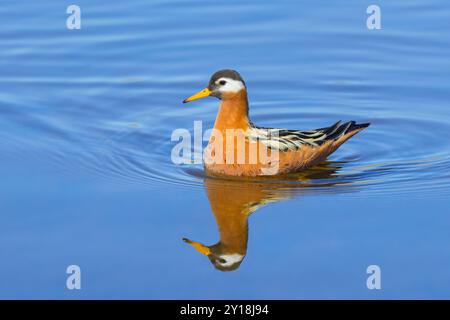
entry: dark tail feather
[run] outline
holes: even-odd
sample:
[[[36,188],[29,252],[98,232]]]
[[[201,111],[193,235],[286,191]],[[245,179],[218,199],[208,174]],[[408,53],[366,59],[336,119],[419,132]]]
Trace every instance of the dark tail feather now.
[[[350,126],[347,132],[351,132],[357,130],[367,128],[370,124],[371,123],[367,123],[357,124],[353,121],[352,121]]]
[[[348,121],[350,122],[340,123],[338,124],[338,128],[329,133],[329,135],[326,140],[335,140],[348,133],[368,127],[371,123],[356,124],[356,122],[354,121]]]

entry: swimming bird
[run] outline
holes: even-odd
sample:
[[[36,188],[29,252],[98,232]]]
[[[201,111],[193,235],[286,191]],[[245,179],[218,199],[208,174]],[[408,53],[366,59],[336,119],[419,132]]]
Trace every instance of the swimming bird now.
[[[305,131],[280,128],[271,128],[255,126],[250,120],[247,93],[247,87],[241,75],[235,70],[226,69],[215,72],[211,77],[208,86],[199,92],[185,99],[184,103],[211,96],[221,100],[220,106],[209,142],[204,154],[205,169],[207,173],[231,176],[266,176],[284,174],[301,171],[316,165],[323,161],[346,141],[354,135],[370,125],[367,123],[358,124],[354,121],[344,122],[339,121],[328,127]]]

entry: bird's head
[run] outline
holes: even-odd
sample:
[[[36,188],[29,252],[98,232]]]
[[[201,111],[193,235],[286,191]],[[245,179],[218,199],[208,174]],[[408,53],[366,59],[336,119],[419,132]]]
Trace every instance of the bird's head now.
[[[234,70],[225,69],[215,72],[211,77],[209,82],[208,87],[193,95],[184,100],[183,103],[185,103],[205,97],[212,96],[222,100],[232,99],[238,95],[246,92],[246,86],[244,81],[238,72]]]
[[[207,246],[201,243],[185,238],[182,240],[195,248],[199,252],[207,256],[216,269],[223,271],[232,271],[238,268],[246,255],[235,252],[227,252],[224,247],[220,242],[216,244],[211,246]]]

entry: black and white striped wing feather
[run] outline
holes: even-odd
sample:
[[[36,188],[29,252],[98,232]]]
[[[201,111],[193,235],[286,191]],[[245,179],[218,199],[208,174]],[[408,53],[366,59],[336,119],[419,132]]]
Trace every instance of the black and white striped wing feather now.
[[[343,123],[340,121],[329,127],[306,131],[259,127],[253,126],[248,130],[248,138],[252,141],[259,141],[272,149],[283,151],[293,150],[297,150],[303,146],[317,147],[328,141],[337,139],[347,133],[366,126],[366,124],[362,125],[358,125],[353,121]]]

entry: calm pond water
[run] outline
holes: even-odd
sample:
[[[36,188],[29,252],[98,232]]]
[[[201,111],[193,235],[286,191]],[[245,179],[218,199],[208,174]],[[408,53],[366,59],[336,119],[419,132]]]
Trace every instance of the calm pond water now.
[[[82,11],[82,30],[66,29],[66,8],[72,1],[3,1],[0,10],[0,164],[0,298],[369,298],[450,298],[450,170],[450,7],[447,1],[377,1],[382,13],[382,30],[368,30],[366,24],[368,1],[316,2],[284,1],[241,1],[211,2],[139,0],[119,2],[76,0]],[[339,120],[369,121],[372,125],[345,144],[321,166],[291,177],[274,181],[229,181],[205,177],[201,165],[174,165],[171,161],[171,132],[179,127],[193,131],[195,121],[203,120],[203,129],[212,127],[219,102],[209,98],[183,106],[181,100],[204,87],[213,72],[224,67],[239,70],[248,84],[252,120],[259,125],[297,129],[309,129],[327,126]],[[246,256],[238,268],[228,273],[217,270],[207,258],[182,241],[184,237],[209,245],[220,251],[227,245]],[[82,269],[82,290],[66,289],[66,267],[74,264]],[[367,290],[367,266],[378,265],[381,269],[381,290]]]

